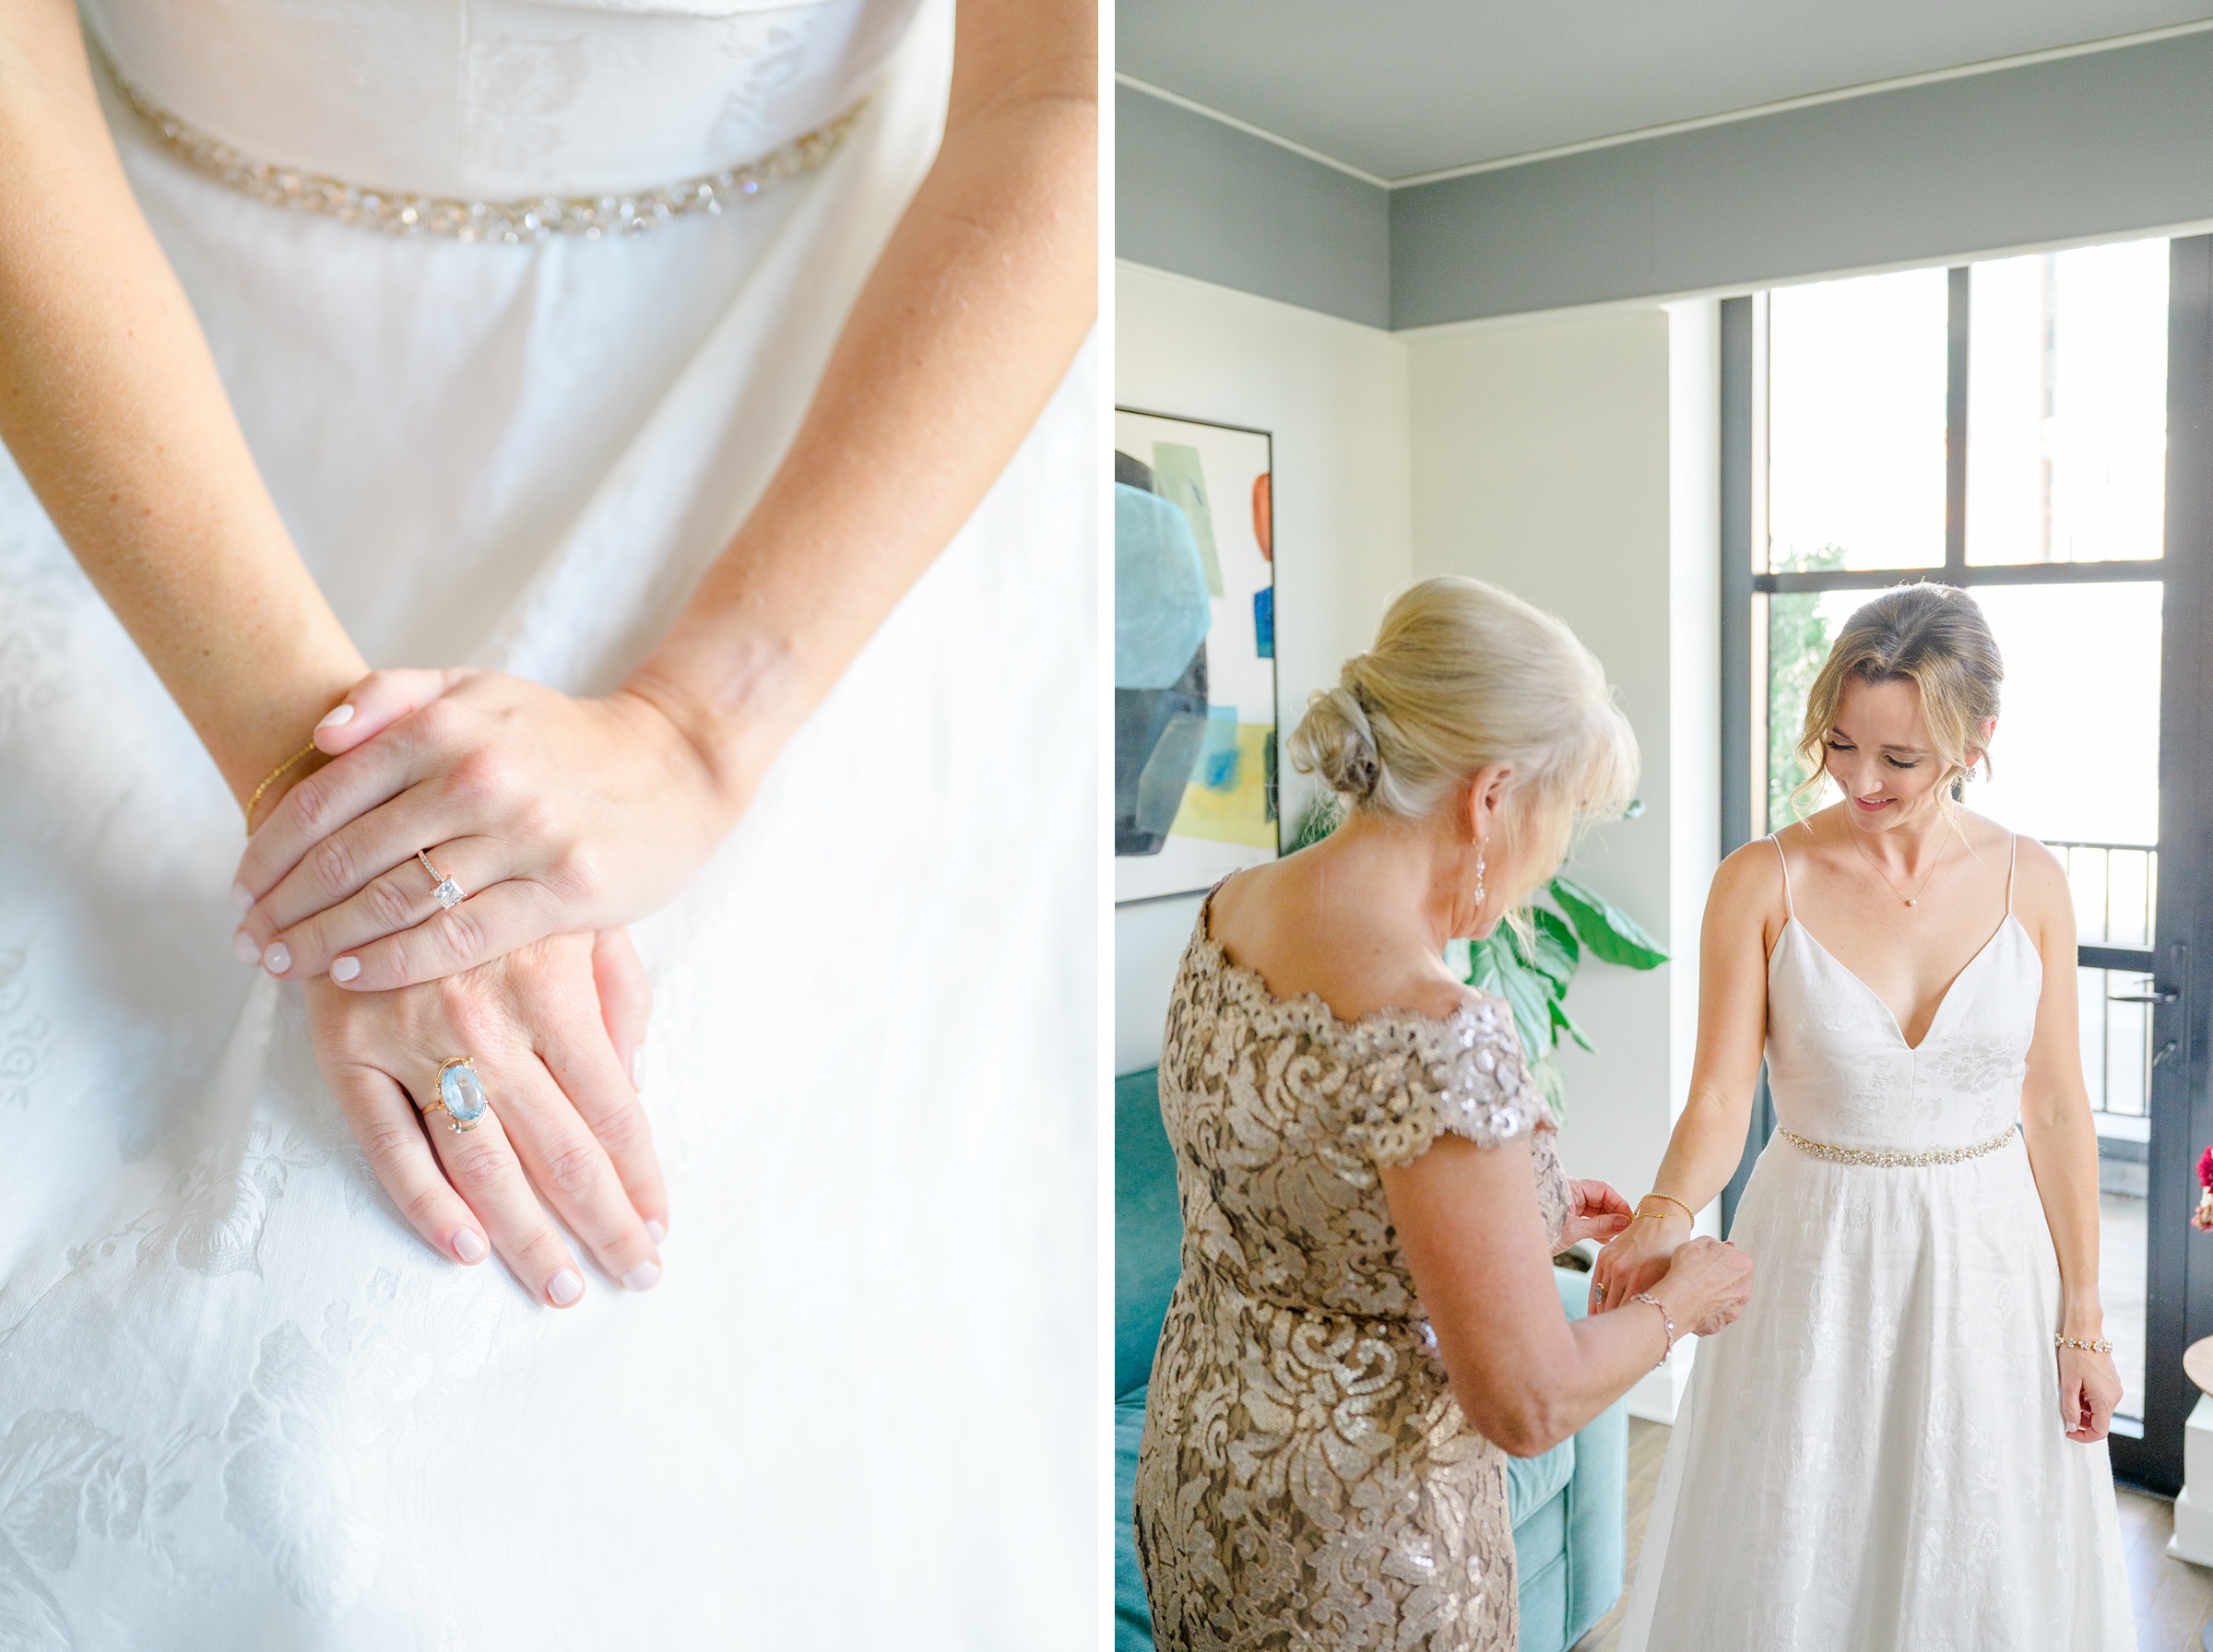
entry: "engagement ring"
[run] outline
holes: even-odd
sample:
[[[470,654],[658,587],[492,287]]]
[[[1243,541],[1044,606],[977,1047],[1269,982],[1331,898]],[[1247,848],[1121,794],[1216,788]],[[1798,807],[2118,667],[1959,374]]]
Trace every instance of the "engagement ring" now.
[[[419,848],[417,854],[419,859],[434,880],[433,895],[443,908],[449,911],[462,903],[467,896],[454,879],[441,873],[429,860],[426,852]]]
[[[446,1059],[439,1068],[437,1080],[438,1099],[423,1107],[426,1114],[433,1108],[444,1112],[454,1133],[462,1133],[477,1128],[488,1109],[488,1098],[469,1056],[458,1056]]]

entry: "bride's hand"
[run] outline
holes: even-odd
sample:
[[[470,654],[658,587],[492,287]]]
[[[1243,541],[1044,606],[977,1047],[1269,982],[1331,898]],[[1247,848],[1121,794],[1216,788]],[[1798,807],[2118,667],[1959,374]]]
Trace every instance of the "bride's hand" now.
[[[311,1035],[319,1065],[379,1181],[408,1221],[439,1254],[472,1264],[495,1249],[530,1293],[553,1306],[571,1306],[585,1292],[585,1275],[538,1202],[540,1194],[609,1277],[639,1291],[659,1280],[658,1242],[668,1227],[668,1200],[646,1121],[627,1072],[644,1030],[648,989],[624,933],[557,936],[436,984],[371,995],[343,993],[323,979],[305,985]],[[437,1100],[440,1064],[456,1055],[470,1056],[491,1103],[477,1128],[455,1132],[443,1111],[421,1115],[420,1104]]]
[[[1601,1251],[1592,1274],[1590,1310],[1595,1313],[1615,1308],[1651,1288],[1667,1271],[1675,1249],[1690,1236],[1690,1220],[1677,1212],[1661,1216],[1638,1216]]]
[[[1568,1183],[1574,1200],[1573,1208],[1564,1225],[1559,1246],[1563,1250],[1587,1238],[1605,1243],[1619,1234],[1632,1221],[1632,1210],[1624,1197],[1611,1186],[1600,1180],[1574,1179]]]
[[[295,980],[330,974],[348,992],[384,991],[448,976],[551,935],[609,928],[643,915],[669,900],[727,832],[742,805],[667,714],[628,689],[597,700],[579,699],[495,671],[392,671],[373,673],[347,696],[352,717],[316,735],[334,760],[290,788],[254,835],[239,867],[241,958],[256,950],[270,973]],[[467,894],[459,905],[442,911],[418,849]]]
[[[2067,1438],[2081,1443],[2093,1443],[2107,1438],[2112,1415],[2123,1395],[2123,1386],[2111,1356],[2063,1346],[2057,1349],[2061,1422]]]

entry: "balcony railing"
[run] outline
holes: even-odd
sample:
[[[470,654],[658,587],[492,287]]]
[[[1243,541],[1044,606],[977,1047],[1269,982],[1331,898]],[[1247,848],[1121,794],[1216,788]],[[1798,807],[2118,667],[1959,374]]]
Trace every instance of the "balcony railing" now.
[[[2064,860],[2074,898],[2078,935],[2078,995],[2082,1058],[2090,1103],[2103,1129],[2116,1128],[2135,1136],[2147,1126],[2153,1060],[2151,1004],[2123,1001],[2149,996],[2153,986],[2149,968],[2157,896],[2157,849],[2153,845],[2048,841],[2045,845]]]

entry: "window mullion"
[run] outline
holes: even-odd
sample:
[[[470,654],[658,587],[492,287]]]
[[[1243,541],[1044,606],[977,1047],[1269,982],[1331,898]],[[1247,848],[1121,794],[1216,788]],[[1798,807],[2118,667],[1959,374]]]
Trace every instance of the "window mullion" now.
[[[1948,270],[1947,315],[1947,479],[1944,575],[1948,583],[1959,584],[1966,568],[1969,347],[1971,287],[1970,267],[1959,266]]]

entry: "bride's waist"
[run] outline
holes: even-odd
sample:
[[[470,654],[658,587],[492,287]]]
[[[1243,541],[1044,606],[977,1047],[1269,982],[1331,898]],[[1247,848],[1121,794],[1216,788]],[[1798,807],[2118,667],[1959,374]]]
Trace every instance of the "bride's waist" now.
[[[1925,1168],[1962,1163],[2000,1151],[2011,1144],[2018,1131],[2012,1120],[1966,1135],[1932,1137],[1922,1131],[1902,1128],[1891,1133],[1860,1127],[1830,1127],[1784,1115],[1779,1119],[1774,1139],[1791,1150],[1816,1159],[1874,1168]]]
[[[262,0],[191,0],[158,7],[136,0],[82,0],[89,27],[119,76],[147,103],[255,161],[385,192],[498,201],[645,190],[750,163],[833,122],[866,95],[904,31],[917,0],[811,0],[764,9],[756,0],[605,0],[599,3],[464,5],[461,0],[380,0],[376,7],[294,7]]]

